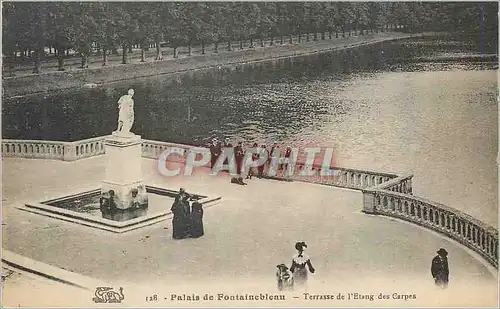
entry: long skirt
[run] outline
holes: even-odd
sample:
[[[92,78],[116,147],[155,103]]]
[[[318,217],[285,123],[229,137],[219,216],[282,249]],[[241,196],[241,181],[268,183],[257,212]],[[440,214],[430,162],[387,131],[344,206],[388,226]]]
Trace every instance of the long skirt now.
[[[294,273],[293,274],[294,284],[297,285],[305,285],[307,281],[308,275],[308,271],[305,267],[303,268],[296,269]]]
[[[188,237],[189,230],[189,227],[186,221],[182,216],[175,216],[175,214],[172,220],[173,233],[172,237],[175,239],[182,239]]]
[[[190,233],[192,238],[196,238],[200,237],[204,235],[204,231],[202,214],[197,212],[193,212],[192,216],[192,220],[191,233]]]

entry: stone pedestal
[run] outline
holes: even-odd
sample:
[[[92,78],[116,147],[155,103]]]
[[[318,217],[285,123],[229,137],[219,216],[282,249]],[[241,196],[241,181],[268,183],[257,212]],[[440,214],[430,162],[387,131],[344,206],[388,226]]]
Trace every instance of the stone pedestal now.
[[[147,207],[147,195],[143,181],[142,174],[142,162],[141,137],[132,133],[113,132],[111,136],[105,140],[105,154],[107,161],[105,178],[101,183],[101,193],[103,198],[108,199],[112,199],[114,205],[110,207],[123,210],[131,208],[136,208],[139,204],[143,207]],[[137,189],[136,197],[133,196],[133,189]],[[110,194],[110,190],[114,191],[114,195]]]

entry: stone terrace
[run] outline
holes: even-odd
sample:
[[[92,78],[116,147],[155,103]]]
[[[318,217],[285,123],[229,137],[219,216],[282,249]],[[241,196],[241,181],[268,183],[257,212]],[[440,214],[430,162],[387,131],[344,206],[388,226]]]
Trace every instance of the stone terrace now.
[[[497,278],[489,265],[469,250],[453,241],[428,230],[387,217],[362,214],[363,196],[357,191],[299,182],[285,182],[261,179],[248,180],[248,186],[231,185],[227,176],[212,177],[202,172],[192,176],[167,178],[156,172],[156,160],[143,158],[143,171],[146,183],[173,189],[184,187],[190,192],[222,196],[222,202],[204,211],[205,237],[176,241],[171,238],[171,220],[123,234],[115,234],[22,211],[14,208],[29,199],[41,200],[64,195],[79,189],[97,188],[104,174],[105,156],[100,156],[71,162],[37,159],[3,158],[3,248],[38,261],[107,282],[145,284],[183,282],[217,281],[227,279],[226,283],[239,282],[249,279],[262,281],[274,284],[275,266],[280,263],[290,264],[296,241],[303,240],[308,244],[308,250],[317,271],[311,278],[318,282],[326,282],[339,286],[348,282],[364,281],[373,278],[382,277],[399,285],[411,279],[433,286],[429,269],[431,260],[438,248],[445,247],[449,253],[452,283],[496,289]]]

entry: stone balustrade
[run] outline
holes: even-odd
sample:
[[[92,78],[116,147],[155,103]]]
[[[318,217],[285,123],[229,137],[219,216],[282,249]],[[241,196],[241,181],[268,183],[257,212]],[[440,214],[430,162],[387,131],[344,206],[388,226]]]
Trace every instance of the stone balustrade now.
[[[372,189],[386,190],[401,193],[413,195],[412,185],[412,181],[413,175],[404,175],[406,176],[401,176],[394,178],[393,178],[374,187]]]
[[[31,140],[2,140],[2,156],[7,157],[30,158],[43,159],[47,159],[64,160],[65,148],[67,143],[63,142],[53,141]]]
[[[169,161],[184,162],[187,157],[187,150],[196,147],[194,146],[158,141],[150,140],[146,140],[142,139],[142,156],[146,158],[157,159],[163,154],[165,150],[172,148],[183,149],[185,151],[183,156],[169,155],[167,159]]]
[[[86,139],[68,143],[66,144],[67,153],[65,157],[65,161],[72,161],[80,159],[87,158],[99,155],[105,154],[104,141],[109,136],[103,136],[99,137]]]
[[[398,177],[397,175],[385,173],[339,167],[330,167],[329,172],[325,173],[321,171],[322,165],[312,165],[312,168],[307,168],[306,164],[298,162],[296,166],[296,172],[290,177],[286,176],[286,171],[282,170],[277,173],[277,178],[290,179],[290,180],[299,181],[310,182],[319,184],[328,185],[358,190],[379,185]],[[304,168],[312,170],[313,175],[309,176],[303,176],[299,173],[304,170]]]
[[[104,136],[72,142],[49,141],[37,140],[2,140],[2,155],[6,157],[32,158],[41,159],[53,159],[58,160],[71,161],[103,154],[105,153],[104,146],[104,140],[107,136]]]
[[[104,141],[106,137],[100,137],[82,140],[80,141],[74,142],[75,152],[77,159],[90,157],[98,155],[105,154]]]
[[[405,220],[441,233],[457,241],[478,253],[495,267],[498,268],[498,232],[495,228],[491,227],[472,217],[448,206],[426,200],[422,198],[402,193],[386,190],[382,190],[378,189],[374,190],[364,190],[364,198],[371,199],[372,207],[370,213],[384,215]]]

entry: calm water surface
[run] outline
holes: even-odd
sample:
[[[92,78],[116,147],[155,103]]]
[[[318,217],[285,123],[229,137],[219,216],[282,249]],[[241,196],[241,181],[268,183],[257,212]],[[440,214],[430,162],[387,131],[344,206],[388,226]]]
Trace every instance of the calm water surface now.
[[[101,88],[77,90],[5,101],[3,105],[3,138],[14,138],[58,140],[75,140],[108,134],[116,128],[117,100],[129,88],[135,88],[136,120],[133,131],[144,138],[191,144],[202,144],[215,136],[250,142],[277,142],[285,145],[334,147],[337,166],[414,174],[414,193],[465,211],[493,225],[497,225],[497,143],[498,139],[497,65],[464,60],[440,63],[420,61],[424,57],[476,54],[479,46],[466,40],[414,39],[380,44],[345,52],[324,54],[215,70],[175,77],[156,77],[109,85]]]

